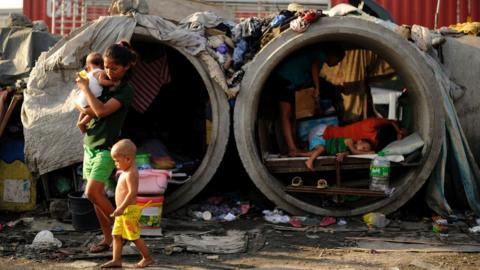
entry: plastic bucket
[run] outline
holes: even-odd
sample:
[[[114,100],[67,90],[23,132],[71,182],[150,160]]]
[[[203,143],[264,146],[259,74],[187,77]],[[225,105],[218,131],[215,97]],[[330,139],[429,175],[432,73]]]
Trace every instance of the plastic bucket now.
[[[139,170],[139,182],[138,193],[143,195],[147,194],[158,195],[164,194],[167,187],[168,182],[167,182],[171,175],[170,171],[165,170],[151,169],[147,169],[145,170]]]
[[[142,229],[156,229],[160,228],[161,220],[163,206],[164,196],[154,196],[150,197],[136,197],[137,205],[143,207],[139,223]]]
[[[83,192],[72,192],[68,194],[68,203],[70,211],[72,215],[72,224],[75,230],[80,231],[84,231],[97,230],[100,228],[94,208],[92,203],[86,198],[82,198]]]

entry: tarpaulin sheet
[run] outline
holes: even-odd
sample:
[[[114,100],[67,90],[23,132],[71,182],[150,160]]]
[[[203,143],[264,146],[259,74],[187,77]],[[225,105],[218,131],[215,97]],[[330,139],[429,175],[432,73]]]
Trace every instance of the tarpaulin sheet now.
[[[32,28],[26,27],[6,27],[0,29],[0,85],[13,85],[16,80],[27,77],[34,65],[41,52],[47,51],[52,46],[59,40],[59,38],[47,32],[32,31]]]

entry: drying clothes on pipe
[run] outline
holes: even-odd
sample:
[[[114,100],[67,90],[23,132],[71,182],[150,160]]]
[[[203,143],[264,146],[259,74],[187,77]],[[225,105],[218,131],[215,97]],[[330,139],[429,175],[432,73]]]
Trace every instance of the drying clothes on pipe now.
[[[216,14],[210,11],[207,11],[203,12],[196,12],[188,16],[182,20],[181,20],[179,24],[181,28],[187,29],[193,31],[203,31],[205,27],[209,28],[214,27],[224,22],[224,19],[220,17]]]
[[[158,94],[163,85],[169,83],[171,79],[166,56],[162,56],[150,62],[142,61],[135,66],[135,71],[130,83],[134,86],[135,90],[134,99],[132,104],[133,108],[139,112],[144,113],[148,108]]]
[[[378,79],[394,75],[394,69],[384,60],[370,50],[356,49],[358,50],[347,50],[344,58],[338,65],[331,67],[324,65],[320,72],[320,76],[324,78],[331,83],[342,88],[343,110],[342,122],[349,123],[362,120],[374,115],[373,105],[370,90],[366,80]]]

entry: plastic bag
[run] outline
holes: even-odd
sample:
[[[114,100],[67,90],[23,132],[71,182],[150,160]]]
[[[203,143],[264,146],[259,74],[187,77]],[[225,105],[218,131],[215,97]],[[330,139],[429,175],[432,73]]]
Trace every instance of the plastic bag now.
[[[43,230],[38,233],[37,234],[29,247],[33,249],[42,249],[59,248],[62,246],[62,242],[58,239],[54,238],[53,233],[48,230]]]
[[[390,220],[388,220],[384,214],[375,212],[371,212],[364,215],[363,216],[363,221],[369,226],[380,228],[386,227],[390,222]]]

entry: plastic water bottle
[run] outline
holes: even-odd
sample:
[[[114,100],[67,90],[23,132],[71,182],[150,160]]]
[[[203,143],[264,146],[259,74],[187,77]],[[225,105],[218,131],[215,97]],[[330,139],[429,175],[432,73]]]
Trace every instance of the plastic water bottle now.
[[[390,166],[390,162],[385,156],[384,152],[379,152],[377,157],[373,158],[370,168],[370,184],[369,189],[376,191],[386,191],[389,187]]]

